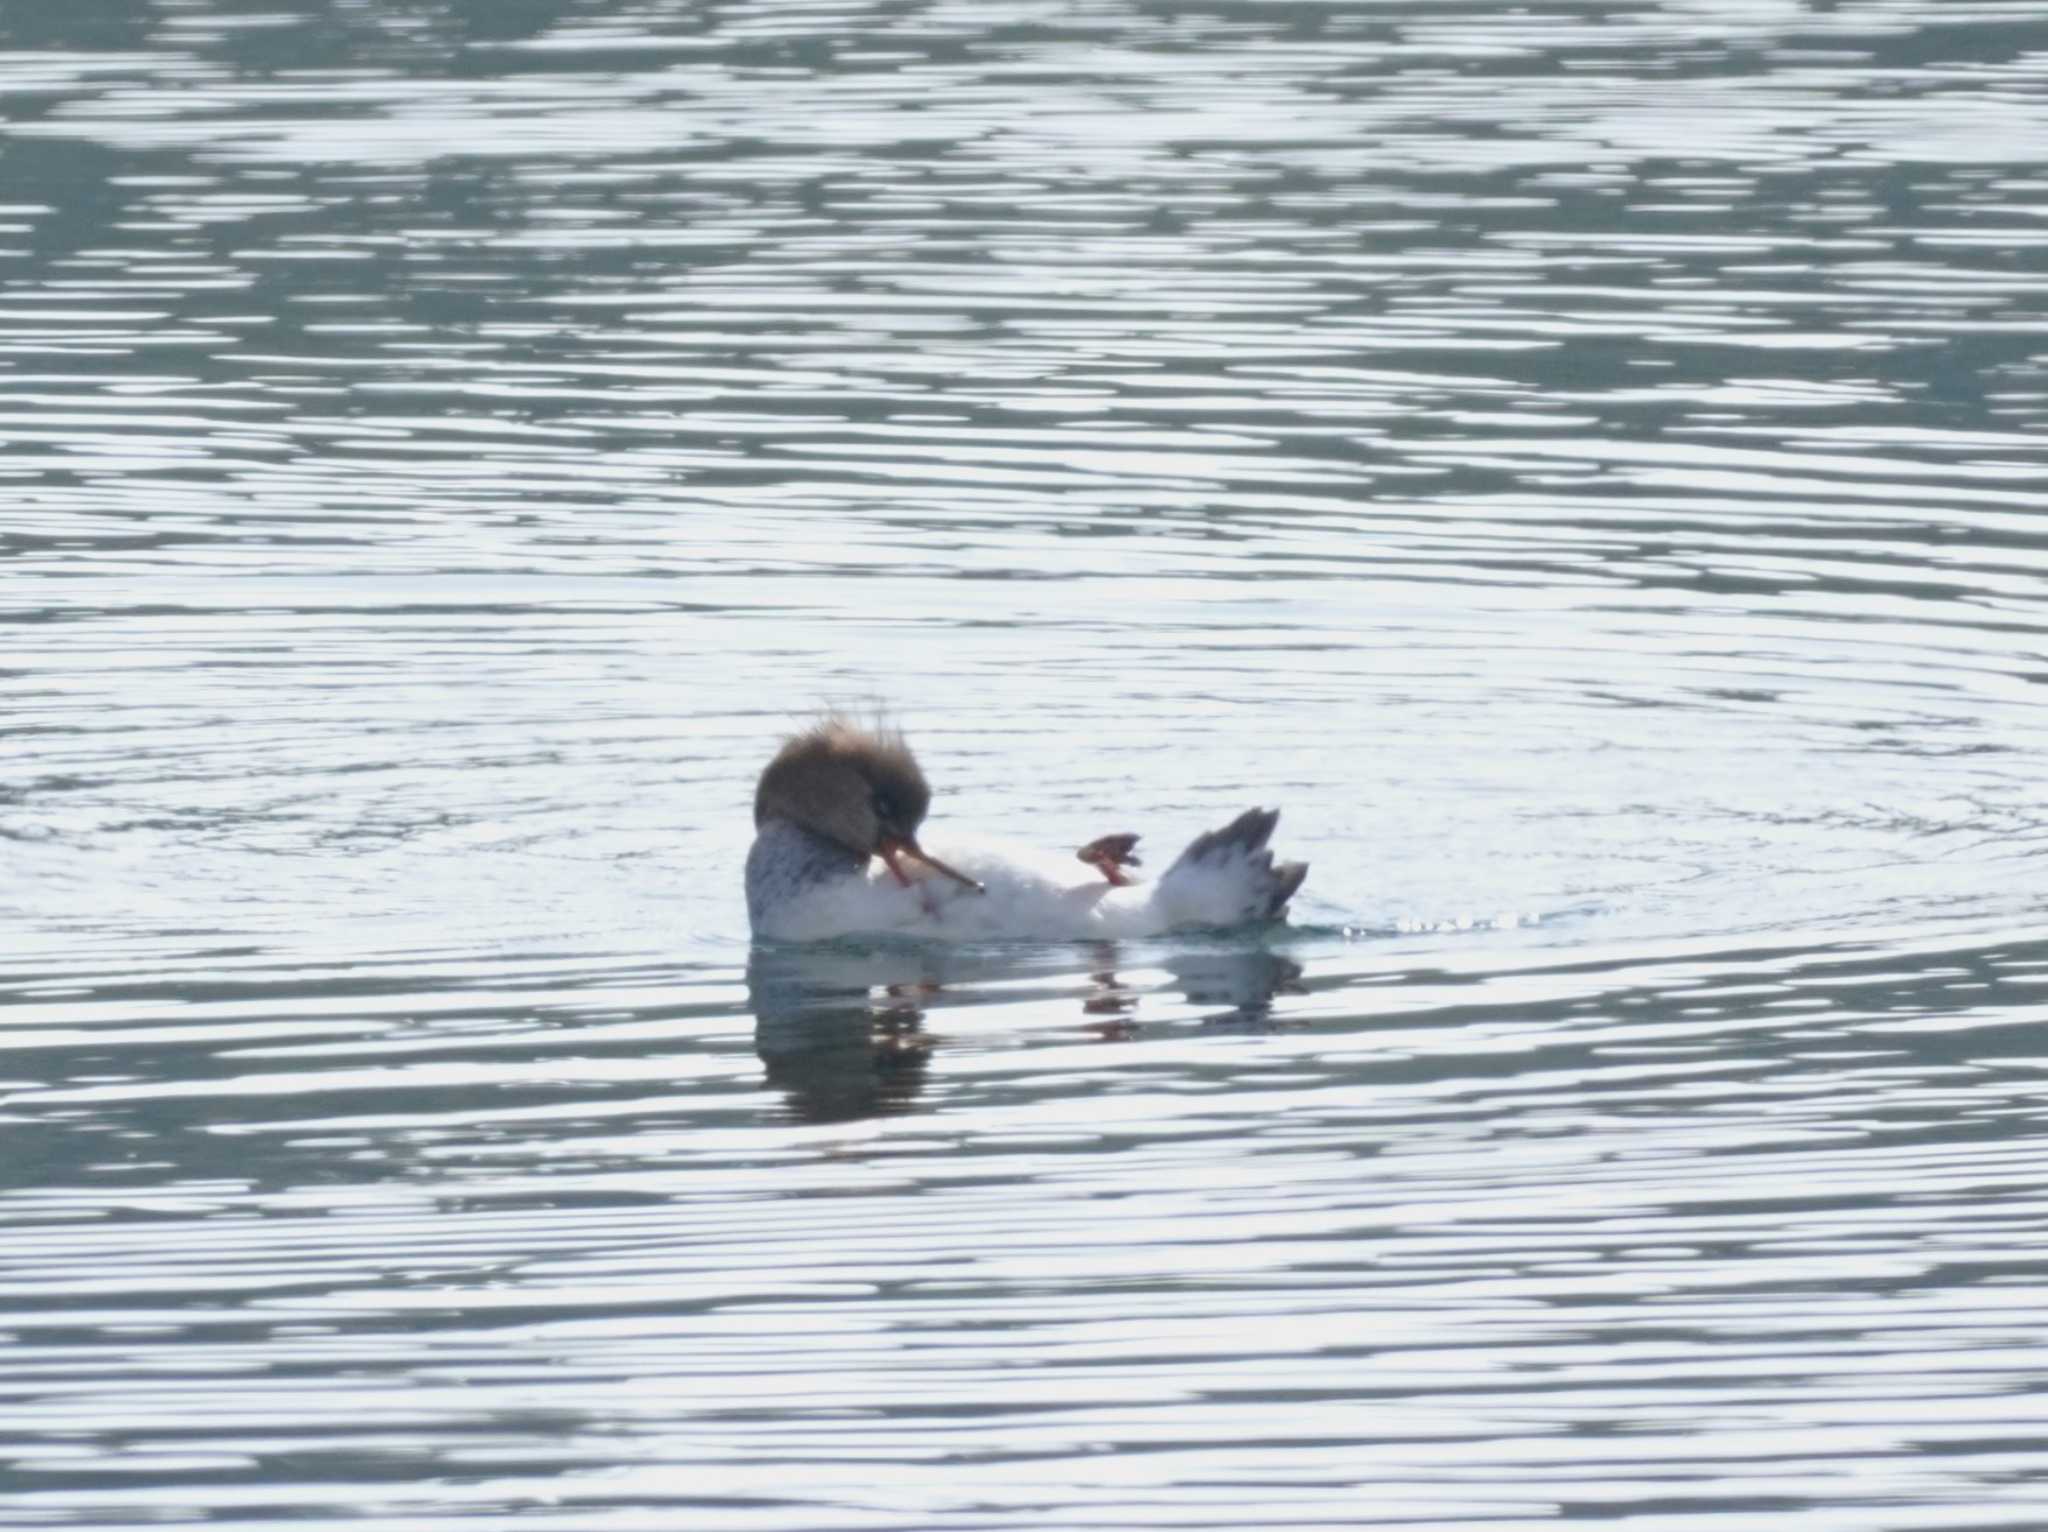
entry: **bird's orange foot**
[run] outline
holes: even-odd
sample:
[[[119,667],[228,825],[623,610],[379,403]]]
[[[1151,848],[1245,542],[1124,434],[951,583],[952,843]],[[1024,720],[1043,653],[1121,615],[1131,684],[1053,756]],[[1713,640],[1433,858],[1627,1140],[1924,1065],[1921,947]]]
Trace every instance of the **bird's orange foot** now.
[[[1127,886],[1135,881],[1124,869],[1140,866],[1141,862],[1134,849],[1139,838],[1136,834],[1121,833],[1103,836],[1089,843],[1076,853],[1079,860],[1097,868],[1112,886]]]

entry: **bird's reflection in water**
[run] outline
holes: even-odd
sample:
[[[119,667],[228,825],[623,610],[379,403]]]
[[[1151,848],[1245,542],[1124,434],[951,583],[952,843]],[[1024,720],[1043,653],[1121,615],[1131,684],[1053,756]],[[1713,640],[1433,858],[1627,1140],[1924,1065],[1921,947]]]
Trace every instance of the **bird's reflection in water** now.
[[[932,1040],[923,1027],[925,998],[938,992],[938,980],[925,974],[916,954],[820,952],[756,949],[748,965],[748,987],[756,1023],[755,1042],[771,1085],[785,1092],[792,1112],[802,1120],[824,1124],[908,1111],[924,1085]]]
[[[1139,1004],[1139,995],[1132,987],[1120,979],[1116,971],[1118,953],[1115,943],[1095,943],[1089,954],[1091,991],[1083,1001],[1084,1029],[1106,1040],[1122,1040],[1138,1036],[1140,1029],[1134,1014]]]
[[[1306,994],[1301,964],[1262,947],[1236,950],[1192,951],[1169,955],[1164,963],[1190,1005],[1221,1008],[1204,1020],[1211,1025],[1236,1025],[1253,1028],[1279,1025],[1273,1015],[1273,1001],[1278,994]]]
[[[749,959],[748,982],[758,1051],[771,1086],[785,1092],[792,1113],[808,1123],[840,1122],[913,1110],[925,1085],[937,1037],[925,1025],[931,1012],[1016,1002],[1018,982],[1037,979],[1061,994],[1071,993],[1075,948],[937,948],[907,945],[870,948],[756,948]],[[1276,995],[1303,992],[1301,965],[1260,945],[1145,952],[1145,961],[1173,975],[1169,986],[1197,1008],[1215,1008],[1202,1025],[1275,1026],[1272,1011]],[[1080,1028],[1107,1041],[1134,1039],[1144,1032],[1139,1015],[1146,991],[1119,976],[1128,956],[1114,943],[1097,943],[1079,953],[1088,984],[1080,999]]]

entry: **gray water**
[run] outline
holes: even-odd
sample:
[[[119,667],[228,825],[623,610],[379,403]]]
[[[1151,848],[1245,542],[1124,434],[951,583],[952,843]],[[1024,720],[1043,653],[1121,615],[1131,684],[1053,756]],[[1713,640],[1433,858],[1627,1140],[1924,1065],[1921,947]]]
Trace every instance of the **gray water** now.
[[[2048,935],[2040,920],[2048,717],[2048,20],[2034,0],[1452,0],[1448,3],[494,0],[0,0],[0,1524],[75,1527],[347,1519],[385,1529],[1539,1528],[1569,1521],[1713,1532],[2048,1526]],[[948,823],[1059,847],[1134,828],[1155,856],[1256,802],[1282,806],[1281,849],[1314,864],[1288,930],[1138,944],[750,951],[739,887],[752,777],[780,734],[824,706],[886,703],[913,733]]]

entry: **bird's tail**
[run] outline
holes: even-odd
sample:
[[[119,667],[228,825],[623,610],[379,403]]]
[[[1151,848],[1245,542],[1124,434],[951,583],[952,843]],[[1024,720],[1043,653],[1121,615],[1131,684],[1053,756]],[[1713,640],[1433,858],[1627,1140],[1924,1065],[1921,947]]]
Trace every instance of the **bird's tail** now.
[[[1306,862],[1276,863],[1267,844],[1279,820],[1278,810],[1251,809],[1223,827],[1197,836],[1161,878],[1155,898],[1170,914],[1175,925],[1221,927],[1278,919],[1284,915],[1288,903],[1305,879],[1308,869]]]

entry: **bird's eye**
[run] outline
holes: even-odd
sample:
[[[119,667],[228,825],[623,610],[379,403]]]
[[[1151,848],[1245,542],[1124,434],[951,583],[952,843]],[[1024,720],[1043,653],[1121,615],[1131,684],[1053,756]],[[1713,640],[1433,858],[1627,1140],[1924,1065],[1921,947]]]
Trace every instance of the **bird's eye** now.
[[[885,793],[876,793],[872,800],[872,808],[878,819],[888,822],[895,819],[895,806],[890,798]]]

